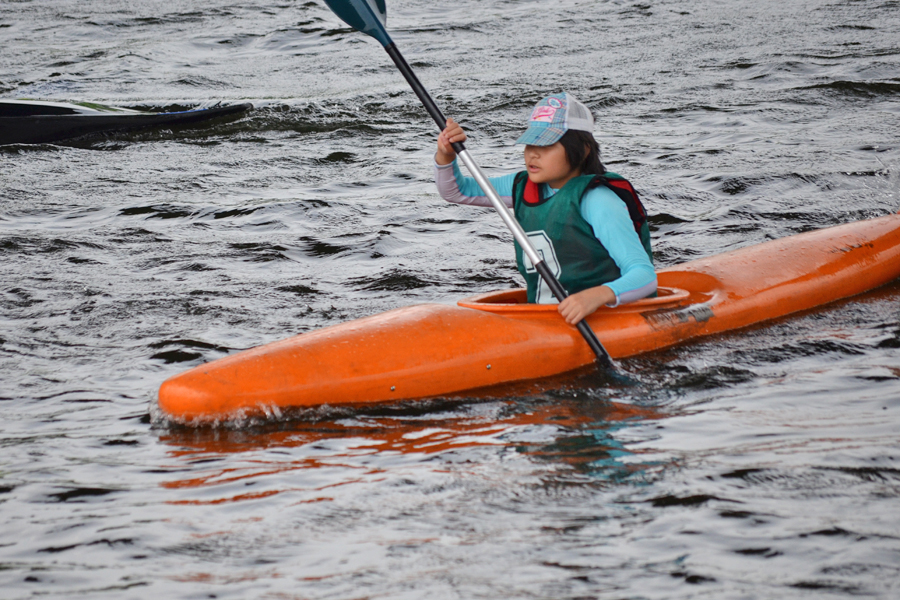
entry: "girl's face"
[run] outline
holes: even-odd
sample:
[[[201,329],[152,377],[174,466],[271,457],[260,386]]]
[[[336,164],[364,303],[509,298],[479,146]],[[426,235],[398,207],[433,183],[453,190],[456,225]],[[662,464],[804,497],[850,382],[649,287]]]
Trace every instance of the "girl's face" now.
[[[580,170],[570,166],[564,148],[559,141],[549,146],[538,146],[526,145],[524,152],[524,159],[530,181],[537,183],[547,183],[551,188],[560,189],[572,178],[580,175]]]

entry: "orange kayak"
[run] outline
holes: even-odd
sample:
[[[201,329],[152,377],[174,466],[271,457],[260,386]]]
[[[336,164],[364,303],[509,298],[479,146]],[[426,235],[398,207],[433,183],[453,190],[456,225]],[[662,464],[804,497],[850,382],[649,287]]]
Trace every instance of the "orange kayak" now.
[[[479,295],[459,301],[457,305],[427,304],[410,306],[296,336],[203,364],[163,382],[157,399],[163,413],[182,422],[207,421],[328,404],[374,403],[453,395],[489,386],[552,376],[590,364],[595,357],[577,330],[564,322],[553,305],[526,304],[524,290],[510,290]],[[874,289],[900,277],[900,213],[792,236],[659,270],[659,296],[614,308],[602,308],[588,318],[588,322],[613,358],[627,357],[791,314]]]

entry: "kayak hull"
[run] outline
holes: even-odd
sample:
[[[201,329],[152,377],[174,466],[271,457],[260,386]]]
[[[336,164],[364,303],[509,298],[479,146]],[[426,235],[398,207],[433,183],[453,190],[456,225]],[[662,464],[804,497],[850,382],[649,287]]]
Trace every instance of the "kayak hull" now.
[[[165,381],[158,392],[161,412],[180,421],[208,421],[293,407],[384,402],[460,394],[478,388],[560,374],[592,363],[595,358],[580,334],[561,319],[554,305],[525,304],[524,290],[509,290],[462,299],[457,305],[427,304],[406,307],[295,336],[201,365]],[[600,309],[587,320],[612,357],[621,358],[660,349],[699,337],[743,327],[815,307],[873,289],[900,277],[900,213],[792,236],[659,270],[660,296],[611,309]]]
[[[96,110],[76,105],[61,103],[17,101],[0,101],[0,144],[29,144],[48,143],[90,135],[155,127],[168,127],[188,125],[237,114],[253,107],[248,103],[168,113],[154,113],[102,107],[106,110]]]

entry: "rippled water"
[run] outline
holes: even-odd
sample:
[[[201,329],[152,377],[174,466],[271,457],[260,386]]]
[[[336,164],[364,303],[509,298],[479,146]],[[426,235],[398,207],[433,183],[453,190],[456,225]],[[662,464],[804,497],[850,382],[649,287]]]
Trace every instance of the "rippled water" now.
[[[0,147],[0,595],[4,598],[601,598],[608,599],[897,597],[900,585],[900,283],[793,318],[625,361],[642,385],[624,389],[601,385],[584,373],[469,401],[435,400],[372,410],[332,409],[295,419],[192,430],[150,418],[154,394],[163,380],[205,360],[323,326],[417,302],[454,302],[462,296],[519,285],[509,236],[491,211],[451,206],[438,199],[430,179],[435,129],[375,41],[349,30],[319,2],[0,0],[0,96],[85,101],[156,110],[250,101],[253,111],[209,126],[136,132],[49,145]],[[886,214],[900,208],[900,4],[895,0],[711,2],[478,1],[430,2],[388,2],[390,32],[441,106],[470,129],[472,152],[491,173],[516,169],[521,159],[513,143],[532,104],[548,92],[569,89],[593,109],[606,163],[635,182],[652,215],[657,261],[662,266],[816,228]]]

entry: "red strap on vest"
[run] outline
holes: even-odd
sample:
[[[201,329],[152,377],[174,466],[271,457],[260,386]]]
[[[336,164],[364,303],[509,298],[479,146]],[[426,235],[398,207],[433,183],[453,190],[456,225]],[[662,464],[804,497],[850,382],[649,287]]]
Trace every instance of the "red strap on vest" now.
[[[524,191],[523,198],[526,203],[535,205],[541,202],[539,185],[528,178],[526,182]]]
[[[622,180],[613,180],[605,179],[608,186],[623,190],[629,193],[635,201],[635,205],[640,216],[645,218],[647,216],[644,208],[638,197],[636,192],[629,182]]]

